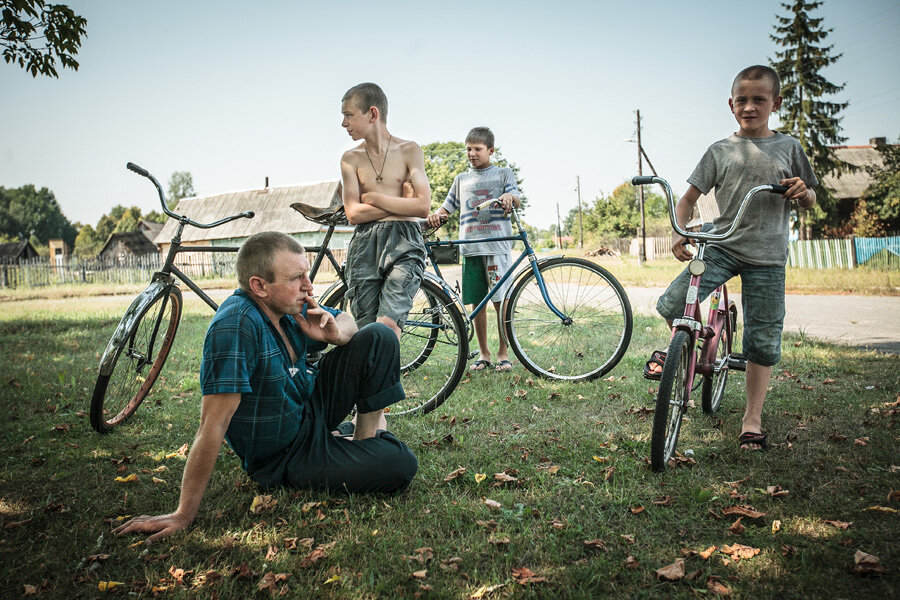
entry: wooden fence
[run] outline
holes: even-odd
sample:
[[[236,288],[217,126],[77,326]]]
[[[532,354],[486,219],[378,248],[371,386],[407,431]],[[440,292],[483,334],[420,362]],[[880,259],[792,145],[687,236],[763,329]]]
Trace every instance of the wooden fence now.
[[[82,259],[74,257],[54,262],[44,257],[11,262],[0,262],[0,288],[30,288],[60,285],[85,284],[132,284],[149,283],[153,274],[162,267],[162,259],[159,253],[137,257],[127,257],[121,260]],[[183,252],[176,257],[175,265],[192,279],[235,279],[234,265],[237,253],[215,253]],[[322,262],[320,273],[334,275],[334,269],[326,259]],[[346,249],[333,249],[333,254],[340,265],[345,259]],[[316,254],[308,254],[311,263]]]

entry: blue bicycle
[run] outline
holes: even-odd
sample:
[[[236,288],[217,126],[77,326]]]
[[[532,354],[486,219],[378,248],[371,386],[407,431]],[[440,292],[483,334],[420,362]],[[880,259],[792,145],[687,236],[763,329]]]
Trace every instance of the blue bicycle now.
[[[464,375],[467,362],[478,353],[469,354],[469,344],[474,334],[472,318],[485,308],[492,296],[508,280],[512,280],[501,306],[502,324],[509,345],[518,359],[529,371],[544,378],[571,381],[591,380],[600,377],[615,367],[626,351],[632,335],[632,310],[625,291],[612,274],[592,261],[564,256],[541,258],[534,252],[517,212],[514,208],[510,214],[518,233],[508,237],[494,237],[483,240],[428,240],[435,230],[425,229],[425,249],[435,273],[426,272],[401,336],[402,382],[408,398],[391,407],[391,415],[431,412],[449,397]],[[459,246],[483,241],[521,241],[524,249],[482,301],[468,315],[457,290],[444,279],[439,265],[457,263]],[[345,309],[346,284],[339,280],[322,295],[322,304]],[[478,206],[478,210],[502,210],[496,200],[489,200]],[[528,263],[519,269],[527,257]]]

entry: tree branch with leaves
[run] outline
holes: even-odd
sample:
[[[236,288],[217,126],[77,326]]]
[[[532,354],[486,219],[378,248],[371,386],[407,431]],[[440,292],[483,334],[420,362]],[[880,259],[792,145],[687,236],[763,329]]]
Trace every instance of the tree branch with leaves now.
[[[87,20],[64,4],[49,4],[42,0],[0,0],[0,45],[6,64],[16,64],[35,77],[39,75],[58,77],[57,60],[62,67],[77,71],[79,64],[75,59],[86,33]]]

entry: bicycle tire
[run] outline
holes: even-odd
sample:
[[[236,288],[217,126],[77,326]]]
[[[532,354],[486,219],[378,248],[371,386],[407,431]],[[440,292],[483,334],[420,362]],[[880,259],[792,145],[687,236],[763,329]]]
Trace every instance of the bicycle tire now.
[[[98,376],[92,396],[90,415],[91,426],[99,433],[107,433],[130,418],[148,395],[169,355],[181,317],[183,305],[181,291],[174,285],[160,292],[143,308],[126,334],[116,343],[114,338],[110,343],[115,345],[111,371],[105,375],[101,372]]]
[[[600,377],[616,366],[626,351],[631,339],[633,323],[630,303],[624,289],[611,273],[597,264],[585,259],[561,257],[540,262],[538,269],[545,283],[547,295],[555,306],[572,321],[566,323],[552,312],[544,300],[534,272],[530,270],[516,282],[505,302],[504,324],[509,344],[518,359],[529,371],[544,378],[573,381],[590,380]]]
[[[728,359],[732,351],[733,337],[736,327],[737,309],[734,303],[730,301],[728,311],[728,318],[731,322],[730,334],[728,327],[724,326],[718,341],[716,356],[716,362],[713,374],[709,377],[704,377],[701,392],[701,402],[702,410],[707,414],[714,414],[719,408],[724,397],[724,392],[729,376]]]
[[[658,389],[651,441],[651,466],[654,471],[664,471],[669,460],[674,454],[681,428],[682,421],[687,405],[687,384],[685,380],[687,374],[690,357],[690,339],[686,331],[678,330],[673,336],[668,349]]]
[[[385,415],[400,416],[429,413],[442,404],[450,395],[459,383],[465,371],[468,349],[468,339],[464,318],[456,304],[436,283],[425,279],[413,299],[413,305],[402,331],[400,340],[401,380],[406,398],[385,409]],[[347,311],[345,299],[346,285],[340,285],[322,299],[322,304]]]

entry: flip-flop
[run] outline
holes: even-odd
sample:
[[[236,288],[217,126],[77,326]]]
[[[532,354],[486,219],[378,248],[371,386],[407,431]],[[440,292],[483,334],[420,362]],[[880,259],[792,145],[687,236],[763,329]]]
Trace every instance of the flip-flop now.
[[[656,350],[651,355],[650,359],[645,364],[643,371],[643,378],[656,381],[660,380],[667,353],[664,351]],[[655,370],[656,366],[660,370]]]
[[[495,367],[494,370],[500,372],[504,372],[512,370],[512,363],[508,360],[500,360]]]
[[[767,435],[762,433],[749,432],[745,432],[740,434],[738,442],[739,446],[754,444],[759,446],[759,448],[748,448],[747,451],[766,450],[768,446],[767,441]]]
[[[341,437],[348,437],[352,436],[355,430],[355,424],[350,421],[346,421],[339,424],[336,428],[334,429],[340,433]]]
[[[472,363],[468,370],[475,371],[481,371],[490,369],[492,367],[492,363],[487,360],[479,359]]]

